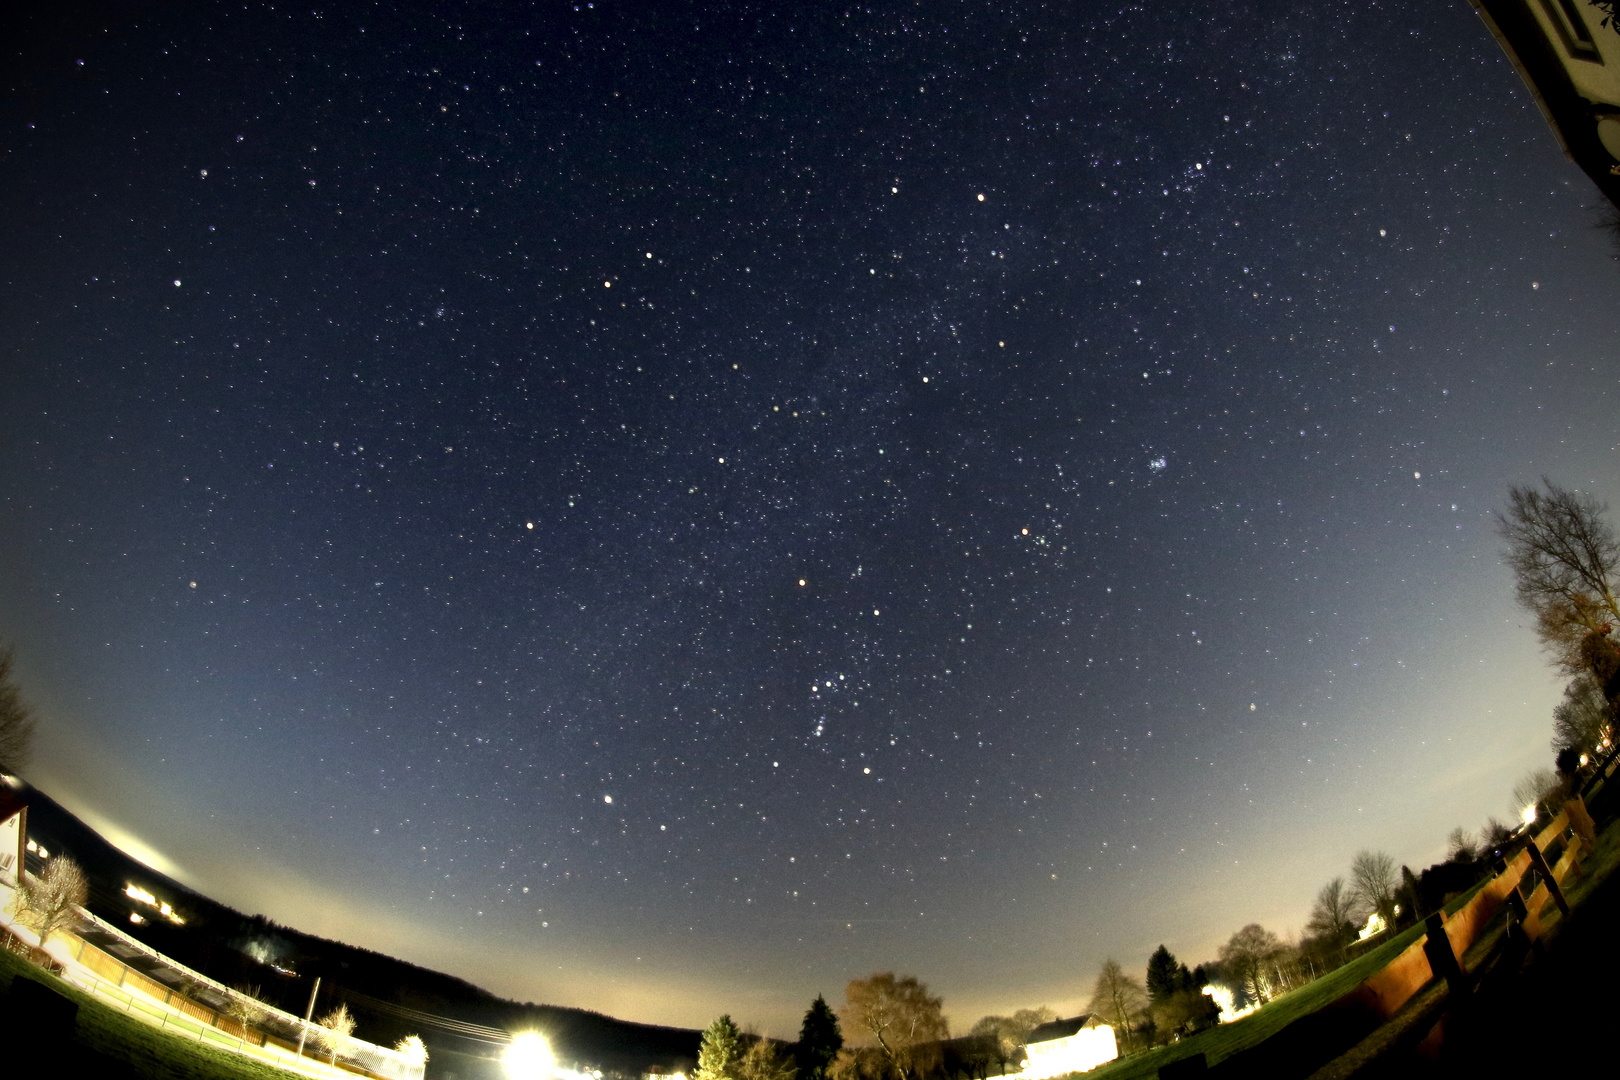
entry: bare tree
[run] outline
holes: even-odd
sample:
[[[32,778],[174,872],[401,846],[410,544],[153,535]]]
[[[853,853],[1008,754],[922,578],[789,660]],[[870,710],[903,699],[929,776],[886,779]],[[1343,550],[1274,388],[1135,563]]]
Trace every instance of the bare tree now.
[[[20,690],[12,679],[13,659],[13,647],[0,648],[0,771],[16,773],[26,766],[31,756],[35,725],[31,709],[22,699]]]
[[[771,1039],[755,1035],[743,1054],[738,1067],[742,1080],[794,1080],[797,1071],[790,1057],[780,1052],[775,1043]]]
[[[262,991],[258,985],[240,985],[235,987],[233,993],[228,1000],[225,1009],[226,1014],[241,1025],[242,1031],[239,1041],[239,1050],[244,1047],[249,1027],[261,1024],[270,1013],[260,999]]]
[[[58,854],[49,861],[42,875],[37,877],[21,873],[24,880],[20,893],[19,920],[38,934],[40,947],[44,947],[53,932],[71,923],[77,910],[87,900],[88,886],[83,871],[70,857]]]
[[[1612,745],[1614,736],[1615,708],[1605,695],[1602,684],[1589,672],[1581,672],[1566,686],[1563,699],[1554,710],[1554,734],[1551,748],[1556,752],[1569,748],[1594,755]]]
[[[1511,486],[1508,511],[1498,515],[1498,532],[1508,542],[1507,563],[1514,573],[1517,600],[1536,616],[1538,636],[1561,667],[1572,674],[1591,668],[1592,637],[1607,640],[1611,622],[1620,621],[1620,603],[1616,599],[1613,583],[1620,556],[1620,542],[1606,519],[1607,506],[1594,499],[1561,487],[1544,477],[1541,488]]]
[[[1034,1029],[1059,1017],[1051,1008],[1043,1007],[1017,1010],[1011,1017],[992,1015],[981,1018],[970,1031],[970,1036],[982,1040],[1004,1073],[1007,1062],[1016,1060],[1018,1049],[1023,1046]]]
[[[1362,850],[1353,857],[1351,868],[1351,888],[1353,898],[1366,909],[1374,911],[1389,925],[1394,926],[1395,893],[1397,886],[1397,875],[1392,857],[1386,853]]]
[[[427,1048],[422,1039],[418,1035],[412,1034],[402,1038],[396,1043],[394,1048],[404,1059],[407,1065],[415,1070],[419,1078],[425,1074],[425,1066],[429,1056]]]
[[[1511,827],[1491,816],[1481,831],[1482,846],[1492,849],[1498,848],[1512,838],[1514,831]]]
[[[839,1012],[843,1027],[853,1038],[875,1044],[900,1080],[911,1080],[934,1066],[940,1057],[940,1042],[948,1037],[948,1029],[942,1010],[943,998],[928,995],[926,986],[910,975],[897,979],[893,973],[879,973],[864,979],[852,980],[845,989],[845,1007]]]
[[[1559,781],[1553,771],[1544,767],[1529,770],[1515,785],[1511,795],[1515,809],[1521,811],[1528,807],[1540,804],[1558,789]]]
[[[1332,879],[1319,890],[1306,927],[1307,932],[1335,952],[1341,953],[1355,935],[1356,918],[1352,892],[1341,875]]]
[[[1273,980],[1268,977],[1270,962],[1283,946],[1278,937],[1258,924],[1249,924],[1238,931],[1221,947],[1219,956],[1224,969],[1229,977],[1236,980],[1245,993],[1256,1002],[1264,1002],[1270,998]]]
[[[330,1052],[330,1063],[334,1070],[337,1054],[348,1051],[356,1024],[345,1003],[340,1003],[338,1007],[320,1019],[316,1034],[321,1044]]]
[[[1148,1006],[1149,1000],[1145,989],[1139,981],[1125,972],[1117,962],[1111,958],[1105,961],[1096,982],[1088,1011],[1099,1016],[1114,1029],[1121,1044],[1128,1052],[1136,1046],[1135,1029]]]
[[[972,1053],[986,1059],[985,1073],[988,1073],[988,1062],[993,1061],[998,1067],[998,1073],[1005,1074],[1007,1064],[1017,1049],[1011,1033],[1011,1018],[998,1015],[987,1015],[978,1020],[969,1031],[969,1037],[973,1042]]]
[[[1449,833],[1447,839],[1447,860],[1451,862],[1464,863],[1471,863],[1477,860],[1479,853],[1478,846],[1471,834],[1459,825]]]

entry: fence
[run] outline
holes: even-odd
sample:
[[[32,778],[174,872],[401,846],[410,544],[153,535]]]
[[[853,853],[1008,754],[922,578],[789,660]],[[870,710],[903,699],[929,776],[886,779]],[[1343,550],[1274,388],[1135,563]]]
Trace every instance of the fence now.
[[[1507,910],[1509,932],[1533,943],[1544,935],[1554,907],[1566,915],[1570,908],[1563,887],[1580,871],[1581,859],[1596,846],[1595,830],[1582,798],[1576,796],[1547,825],[1526,838],[1523,848],[1496,865],[1493,874],[1449,917],[1442,911],[1431,915],[1419,936],[1371,975],[1344,994],[1210,1067],[1201,1053],[1171,1061],[1159,1068],[1161,1080],[1177,1077],[1304,1077],[1361,1044],[1438,979],[1445,980],[1450,990],[1457,990],[1495,954],[1483,947],[1494,934],[1496,916]],[[1400,1023],[1417,1023],[1426,1031],[1435,1021],[1423,1019],[1432,1006],[1426,1003]]]
[[[256,1010],[263,1019],[250,1026],[156,979],[107,950],[117,947],[131,961],[146,963],[199,992],[226,1002],[245,996],[174,961],[81,908],[79,932],[60,928],[51,936],[54,956],[20,938],[14,927],[2,926],[13,940],[24,945],[31,960],[56,970],[69,982],[152,1025],[237,1053],[244,1053],[291,1070],[330,1078],[338,1071],[384,1080],[417,1080],[421,1070],[395,1050],[350,1037],[332,1067],[324,1054],[317,1058],[300,1054],[298,1033],[305,1028],[303,1019],[259,1002]],[[0,892],[10,893],[9,882],[0,881]],[[316,1041],[311,1034],[308,1049],[313,1049]],[[94,935],[101,947],[86,939]]]
[[[1581,856],[1595,845],[1595,829],[1580,797],[1572,798],[1547,826],[1528,839],[1525,848],[1496,868],[1496,873],[1459,909],[1448,918],[1442,912],[1431,916],[1424,935],[1347,995],[1374,1010],[1381,1019],[1387,1020],[1435,977],[1460,977],[1467,974],[1466,955],[1483,937],[1494,917],[1506,906],[1511,919],[1533,943],[1544,934],[1543,916],[1550,902],[1566,915],[1569,910],[1562,885],[1579,871]]]

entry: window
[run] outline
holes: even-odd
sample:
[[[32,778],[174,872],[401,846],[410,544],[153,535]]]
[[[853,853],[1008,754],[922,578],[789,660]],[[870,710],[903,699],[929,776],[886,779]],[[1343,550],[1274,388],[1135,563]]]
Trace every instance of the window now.
[[[1595,42],[1579,10],[1581,5],[1575,0],[1541,0],[1541,5],[1547,18],[1552,24],[1566,52],[1571,58],[1602,64],[1603,59],[1596,47]]]

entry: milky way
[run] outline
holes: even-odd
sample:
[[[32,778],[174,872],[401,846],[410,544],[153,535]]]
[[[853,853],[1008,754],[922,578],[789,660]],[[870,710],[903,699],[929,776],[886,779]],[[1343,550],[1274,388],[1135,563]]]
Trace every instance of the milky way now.
[[[1215,4],[1182,11],[928,4],[839,8],[586,4],[251,11],[195,4],[24,33],[4,112],[0,226],[4,368],[0,620],[46,723],[34,780],[164,855],[179,876],[237,906],[453,970],[507,994],[695,1025],[724,1009],[787,1033],[810,998],[878,968],[918,974],[964,1028],[982,1009],[1079,1004],[1105,955],[1137,966],[1160,940],[1195,962],[1246,921],[1298,928],[1315,888],[1369,845],[1419,867],[1439,856],[1445,830],[1503,812],[1512,778],[1545,758],[1556,685],[1516,611],[1489,520],[1507,485],[1542,474],[1615,498],[1613,429],[1620,307],[1590,184],[1568,163],[1500,50],[1462,2],[1416,11],[1372,5]]]

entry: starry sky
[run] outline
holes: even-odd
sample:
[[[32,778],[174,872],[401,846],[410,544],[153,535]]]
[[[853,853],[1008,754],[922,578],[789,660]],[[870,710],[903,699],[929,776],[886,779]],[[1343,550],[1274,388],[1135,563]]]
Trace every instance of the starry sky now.
[[[1509,485],[1545,474],[1614,502],[1620,272],[1596,223],[1597,192],[1564,157],[1518,77],[1466,4],[1229,3],[1176,7],[1044,4],[646,5],[100,5],[32,16],[9,33],[0,140],[0,621],[43,725],[30,779],[153,865],[238,908],[456,973],[506,995],[694,1026],[722,1011],[788,1036],[811,998],[878,969],[914,973],[942,995],[957,1030],[990,1010],[1081,1007],[1105,956],[1138,967],[1157,943],[1196,963],[1247,921],[1297,931],[1317,888],[1367,846],[1419,868],[1441,856],[1445,831],[1507,814],[1512,781],[1549,760],[1550,710],[1561,689],[1512,599],[1491,517]]]

